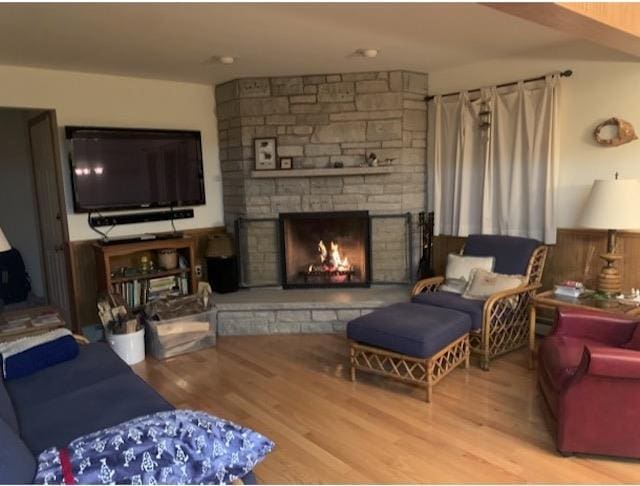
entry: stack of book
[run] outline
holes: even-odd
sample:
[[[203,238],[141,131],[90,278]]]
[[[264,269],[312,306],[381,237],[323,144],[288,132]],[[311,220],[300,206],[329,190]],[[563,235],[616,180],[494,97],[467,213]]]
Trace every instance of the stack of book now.
[[[555,285],[554,294],[557,296],[574,298],[578,298],[584,290],[584,285],[580,282],[568,280]]]
[[[188,280],[186,274],[180,275],[153,278],[142,280],[135,280],[114,284],[112,287],[112,291],[121,295],[124,299],[126,304],[131,308],[137,308],[146,304],[152,301],[167,297],[172,297],[185,295],[189,294]]]

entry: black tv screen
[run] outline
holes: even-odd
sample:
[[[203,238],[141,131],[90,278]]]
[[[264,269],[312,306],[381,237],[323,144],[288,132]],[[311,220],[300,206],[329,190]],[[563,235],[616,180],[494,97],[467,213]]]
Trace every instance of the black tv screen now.
[[[200,132],[191,131],[81,127],[66,127],[66,137],[69,143],[69,147],[75,211],[79,212],[158,207],[174,207],[200,205],[205,203],[201,141]]]

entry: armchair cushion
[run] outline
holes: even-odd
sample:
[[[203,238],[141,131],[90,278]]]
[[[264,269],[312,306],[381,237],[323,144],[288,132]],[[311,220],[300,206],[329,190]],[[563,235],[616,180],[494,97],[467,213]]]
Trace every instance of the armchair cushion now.
[[[445,280],[440,290],[460,294],[464,292],[470,279],[470,277],[474,269],[479,268],[490,271],[494,268],[495,257],[488,257],[466,256],[452,253],[448,255],[445,276]]]
[[[455,310],[467,314],[471,320],[471,330],[479,330],[482,326],[484,304],[484,300],[467,299],[458,294],[444,291],[437,292],[427,292],[416,295],[412,298],[412,302],[418,304],[429,305],[446,309]]]
[[[495,265],[493,271],[503,274],[513,274],[526,275],[527,270],[530,258],[533,252],[541,243],[534,239],[500,235],[479,235],[469,235],[466,241],[464,249],[464,255],[483,256],[492,256],[496,258]]]
[[[470,299],[483,300],[488,298],[493,294],[507,290],[514,289],[521,286],[526,285],[527,281],[526,277],[519,275],[507,275],[495,273],[476,268],[472,270],[467,287],[462,295],[466,299]]]

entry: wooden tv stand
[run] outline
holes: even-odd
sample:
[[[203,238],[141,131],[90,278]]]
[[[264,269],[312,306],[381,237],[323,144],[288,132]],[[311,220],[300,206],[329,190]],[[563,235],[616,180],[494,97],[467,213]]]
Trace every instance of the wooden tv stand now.
[[[195,254],[195,240],[191,237],[179,237],[179,238],[139,241],[120,244],[102,245],[98,243],[93,244],[96,266],[98,292],[114,292],[114,285],[137,281],[139,282],[169,276],[186,276],[189,288],[187,293],[191,294],[197,291],[198,279],[195,270],[196,259]],[[186,268],[178,268],[171,270],[163,270],[158,267],[157,250],[175,249],[180,256],[186,260],[187,264]],[[133,275],[117,275],[116,271],[120,268],[140,268],[141,256],[147,256],[154,264],[154,270],[147,273],[137,273]]]

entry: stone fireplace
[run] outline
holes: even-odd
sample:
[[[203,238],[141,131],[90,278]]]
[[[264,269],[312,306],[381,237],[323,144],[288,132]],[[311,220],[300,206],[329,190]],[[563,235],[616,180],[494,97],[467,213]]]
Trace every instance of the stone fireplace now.
[[[371,259],[370,242],[370,223],[368,211],[343,212],[280,213],[279,219],[281,252],[280,259],[282,266],[283,288],[336,287],[365,287],[370,285],[370,263]]]
[[[426,208],[426,114],[427,74],[407,71],[320,74],[316,75],[237,79],[216,86],[216,102],[225,220],[228,229],[233,232],[241,221],[238,237],[242,260],[242,283],[250,287],[301,285],[300,276],[282,275],[286,256],[281,254],[280,213],[296,213],[368,211],[370,218],[370,261],[364,263],[368,274],[358,278],[358,283],[406,283],[412,280],[420,248],[417,213]],[[256,171],[254,160],[254,138],[276,137],[278,157],[291,157],[293,162],[292,170]],[[316,235],[318,240],[313,243],[305,256],[318,264],[319,240],[331,253],[331,236]],[[375,153],[381,162],[379,167],[366,166],[366,154]],[[354,262],[341,243],[337,242],[344,256]],[[316,270],[311,279],[323,280]]]

